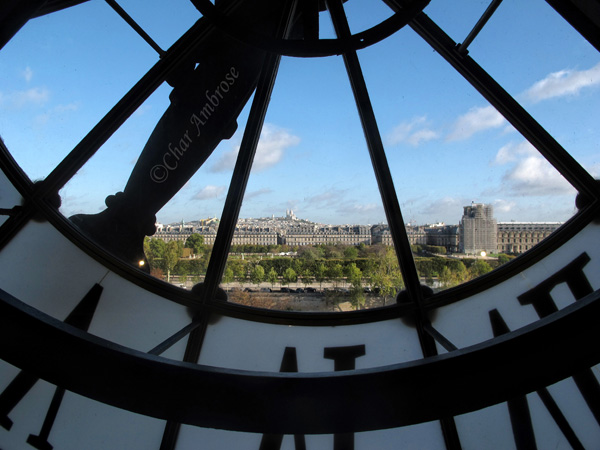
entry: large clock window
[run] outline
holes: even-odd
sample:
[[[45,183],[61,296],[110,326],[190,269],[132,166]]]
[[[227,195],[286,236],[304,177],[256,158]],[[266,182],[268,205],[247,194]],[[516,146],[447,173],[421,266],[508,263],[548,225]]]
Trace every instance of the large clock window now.
[[[201,441],[209,448],[479,448],[492,438],[499,448],[589,448],[599,439],[600,391],[594,320],[598,307],[598,157],[599,13],[593,3],[545,1],[444,2],[440,0],[263,0],[91,1],[51,0],[0,7],[0,66],[4,75],[0,89],[0,323],[0,448],[189,448]]]

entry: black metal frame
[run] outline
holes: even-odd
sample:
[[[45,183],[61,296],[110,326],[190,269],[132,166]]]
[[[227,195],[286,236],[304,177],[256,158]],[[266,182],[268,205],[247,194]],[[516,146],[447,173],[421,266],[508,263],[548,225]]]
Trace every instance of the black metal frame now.
[[[558,312],[526,327],[474,346],[417,361],[390,366],[344,372],[310,373],[268,373],[221,369],[170,360],[129,349],[86,333],[49,316],[0,291],[0,340],[13,344],[0,346],[0,358],[65,389],[114,406],[150,416],[198,426],[264,433],[293,434],[313,434],[363,431],[411,425],[473,411],[547,386],[600,362],[600,351],[589,342],[597,342],[600,336],[597,318],[600,313],[600,291],[595,292]]]
[[[0,336],[18,344],[0,347],[0,357],[62,387],[118,407],[169,420],[165,439],[173,444],[179,423],[263,433],[338,433],[387,428],[441,419],[448,448],[460,448],[453,422],[448,418],[531,392],[571,375],[577,369],[600,363],[600,353],[586,344],[600,337],[593,319],[600,311],[599,292],[525,328],[460,351],[436,331],[427,320],[427,311],[480,292],[518,273],[557,248],[597,217],[600,210],[600,186],[509,94],[465,53],[477,30],[460,46],[421,11],[428,1],[412,2],[409,9],[404,0],[382,0],[396,12],[390,21],[363,34],[351,35],[341,0],[327,0],[339,39],[334,43],[270,41],[251,35],[243,39],[273,52],[261,78],[223,212],[223,217],[200,298],[154,279],[120,261],[85,238],[57,212],[56,193],[167,77],[171,69],[200,45],[209,26],[232,28],[217,13],[199,21],[166,52],[155,48],[162,58],[43,181],[34,185],[20,169],[4,146],[0,149],[0,167],[24,197],[24,205],[11,213],[0,229],[0,249],[30,220],[40,214],[84,251],[120,275],[153,292],[194,309],[197,317],[184,330],[145,354],[108,343],[40,313],[0,290]],[[401,298],[408,302],[380,309],[348,313],[295,313],[257,309],[214,301],[237,219],[281,54],[321,55],[342,52],[407,290]],[[559,231],[519,259],[473,282],[430,296],[420,284],[392,180],[356,50],[379,40],[411,18],[410,26],[464,77],[590,202]],[[269,374],[213,369],[194,365],[198,358],[209,315],[222,314],[257,321],[303,325],[345,325],[412,316],[425,357],[423,361],[340,374]],[[33,1],[21,5],[18,16],[0,15],[0,23],[10,23],[13,31],[45,7],[59,9],[68,3]],[[191,332],[183,363],[171,361],[155,356]],[[434,339],[451,352],[438,357]],[[60,354],[61,365],[52,364],[63,347],[71,348],[68,356]],[[577,27],[590,40],[590,23]],[[511,380],[526,371],[531,376],[516,383]],[[353,392],[352,401],[344,400],[348,391]],[[494,0],[491,11],[500,3]]]
[[[1,226],[0,247],[6,244],[34,214],[42,213],[53,225],[88,253],[124,277],[155,293],[188,306],[198,307],[198,298],[146,276],[140,271],[117,260],[78,233],[70,223],[56,213],[56,209],[47,199],[57,195],[58,190],[76,173],[110,136],[165,79],[173,65],[187,56],[201,43],[207,24],[199,22],[181,37],[150,70],[48,176],[34,187],[4,147],[0,148],[0,166],[25,198],[24,206]],[[600,209],[598,186],[589,175],[524,109],[469,57],[458,50],[458,45],[453,41],[422,12],[410,22],[410,26],[438,52],[520,131],[529,138],[548,160],[579,190],[594,200],[556,233],[528,253],[496,270],[493,274],[432,296],[419,302],[419,309],[430,309],[459,300],[496,284],[521,271],[560,246],[597,216]],[[206,307],[218,313],[260,321],[314,325],[349,324],[387,319],[412,313],[413,307],[407,304],[397,307],[386,307],[375,310],[344,313],[295,313],[247,308],[239,305],[225,304],[208,300],[204,302]],[[412,262],[412,254],[401,244],[403,231],[402,221],[396,221],[393,217],[399,217],[399,208],[388,207],[389,224],[398,223],[393,234],[396,248],[400,248],[399,260]],[[421,293],[412,275],[417,271],[410,267],[403,270],[412,298],[421,298]],[[380,175],[376,174],[382,194],[396,196],[392,185]],[[403,0],[384,0],[392,9],[400,10],[403,6]],[[62,3],[54,1],[53,8],[59,10]],[[384,153],[380,152],[374,162],[379,161]],[[375,121],[373,116],[371,123],[365,125],[370,129]]]
[[[247,28],[244,23],[233,21],[223,14],[208,0],[191,0],[196,7],[212,24],[233,37],[251,46],[283,56],[314,57],[319,57],[337,55],[350,51],[355,51],[372,45],[388,37],[409,23],[413,17],[423,10],[431,0],[409,0],[405,7],[398,10],[389,18],[367,30],[335,39],[306,39],[268,38]],[[299,3],[306,3],[306,0],[299,0]]]
[[[438,52],[520,131],[531,140],[541,153],[579,190],[594,200],[557,232],[526,254],[498,269],[492,274],[424,299],[422,295],[409,246],[405,245],[404,230],[399,207],[392,207],[397,201],[389,173],[383,149],[371,155],[382,197],[391,196],[390,200],[384,202],[405,280],[412,299],[418,299],[415,305],[406,304],[373,310],[344,313],[294,313],[250,308],[203,299],[204,308],[218,313],[254,320],[278,323],[293,323],[309,325],[351,324],[382,320],[414,313],[415,309],[426,310],[456,301],[492,286],[514,275],[557,248],[596,217],[600,209],[598,185],[584,169],[507,93],[471,58],[458,50],[458,46],[424,13],[419,13],[409,25]],[[58,190],[79,170],[110,136],[164,80],[173,66],[192,52],[201,42],[209,24],[200,20],[176,42],[155,65],[44,180],[34,187],[3,146],[0,150],[0,166],[25,198],[24,206],[0,227],[0,249],[36,214],[42,213],[55,227],[91,255],[122,276],[149,290],[179,303],[198,308],[198,298],[145,275],[140,271],[116,259],[79,234],[76,229],[57,212],[50,199],[57,196]],[[377,125],[372,112],[369,120],[363,122],[371,148],[374,137],[371,130]],[[399,10],[403,7],[403,0],[384,0],[392,9]],[[259,133],[251,137],[257,139]]]

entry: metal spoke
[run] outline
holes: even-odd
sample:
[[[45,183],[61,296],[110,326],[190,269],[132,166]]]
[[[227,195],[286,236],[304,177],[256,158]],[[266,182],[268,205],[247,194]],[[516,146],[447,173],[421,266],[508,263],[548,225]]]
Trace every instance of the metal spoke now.
[[[107,4],[113,8],[117,14],[139,34],[159,55],[161,57],[165,56],[165,51],[143,30],[140,25],[135,22],[131,16],[114,0],[105,0]]]
[[[408,291],[412,300],[419,304],[422,297],[419,279],[410,246],[388,163],[368,92],[356,51],[349,51],[343,54],[344,61],[352,88],[372,163],[392,237],[398,258],[401,271]],[[350,36],[350,31],[343,8],[341,0],[328,0],[327,2],[338,38],[343,39]]]
[[[592,45],[600,52],[600,3],[588,1],[579,1],[549,0],[545,1],[553,8],[575,29]]]
[[[251,108],[231,182],[207,271],[201,298],[203,304],[214,298],[226,264],[230,245],[238,218],[243,198],[264,120],[275,81],[281,57],[277,54],[267,54],[266,59],[266,64],[260,76],[255,96]],[[210,315],[204,308],[195,314],[193,322],[151,351],[160,351],[173,340],[178,340],[191,331],[186,347],[183,361],[196,363],[199,357]],[[176,446],[180,424],[176,421],[170,420],[166,423],[160,450],[173,450]],[[288,0],[278,34],[285,35],[289,27],[294,9],[295,0]]]
[[[424,324],[425,331],[432,337],[449,352],[457,350],[457,347],[436,329],[428,322]]]
[[[148,350],[148,354],[157,355],[161,355],[165,351],[174,345],[186,336],[198,328],[202,324],[202,320],[195,320],[190,323],[149,351]]]
[[[301,0],[300,5],[302,9],[303,23],[303,36],[304,40],[310,40],[314,41],[319,39],[319,0]]]
[[[165,56],[152,67],[132,88],[98,123],[45,179],[36,191],[37,196],[45,196],[57,192],[66,184],[111,136],[162,83],[179,62],[193,55],[212,29],[212,25],[204,20],[200,19],[166,52]]]
[[[7,42],[27,23],[30,18],[34,17],[36,12],[47,3],[47,0],[22,0],[18,2],[13,2],[9,5],[4,4],[0,11],[0,49],[2,49]]]
[[[458,51],[462,53],[466,53],[467,49],[470,44],[475,38],[483,28],[487,22],[491,17],[494,13],[502,1],[503,0],[493,0],[476,24],[467,37],[458,47]]]
[[[354,94],[378,184],[400,267],[405,283],[409,300],[415,305],[415,313],[414,317],[416,330],[424,356],[433,356],[438,354],[433,338],[425,332],[424,326],[428,321],[421,307],[424,296],[408,238],[388,164],[366,85],[356,51],[349,51],[343,54],[345,64]],[[350,30],[344,12],[341,0],[326,0],[338,37],[343,38],[350,35]],[[452,417],[439,419],[447,449],[457,450],[461,448],[456,425]]]
[[[261,74],[245,130],[223,210],[218,232],[214,244],[205,279],[203,302],[214,297],[224,271],[227,260],[229,250],[237,222],[249,176],[270,98],[277,74],[281,56],[277,54],[267,54],[265,67]],[[284,36],[289,27],[293,10],[291,2],[296,0],[288,0],[288,5],[286,18],[280,33]]]

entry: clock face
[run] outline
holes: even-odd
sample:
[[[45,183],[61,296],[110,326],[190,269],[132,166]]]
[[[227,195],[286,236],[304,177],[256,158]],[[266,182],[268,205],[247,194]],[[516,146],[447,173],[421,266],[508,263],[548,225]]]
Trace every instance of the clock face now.
[[[38,7],[6,7],[0,64],[7,75],[0,92],[2,147],[0,153],[0,335],[0,448],[156,448],[325,449],[450,448],[561,448],[593,448],[600,439],[600,393],[596,317],[600,303],[599,188],[594,178],[598,163],[598,25],[600,14],[540,1],[525,6],[516,2],[478,6],[459,1],[451,9],[442,1],[215,2],[188,2],[48,2]],[[279,204],[288,207],[288,239],[301,249],[304,230],[333,233],[332,223],[379,223],[380,236],[388,236],[387,260],[401,275],[401,292],[346,312],[333,297],[311,311],[301,311],[294,296],[280,304],[250,303],[228,291],[224,273],[244,257],[230,252],[239,218],[266,217]],[[155,262],[144,251],[144,237],[152,235],[157,218],[179,214],[216,215],[223,212],[201,282],[188,291],[147,273]],[[418,252],[413,216],[429,223],[456,220],[464,252],[475,239],[492,202],[495,222],[503,223],[517,257],[504,264],[486,246],[472,244],[479,256],[449,255],[435,259]],[[552,223],[557,230],[540,242],[525,232],[518,243],[511,234],[511,217],[523,227]],[[383,264],[362,247],[362,256],[338,255],[339,262],[359,270]],[[301,267],[310,257],[300,249],[292,262]],[[470,276],[459,277],[447,268],[461,265]],[[275,216],[247,226],[273,227]],[[337,260],[323,255],[315,258],[333,267]],[[476,272],[482,261],[493,271]]]

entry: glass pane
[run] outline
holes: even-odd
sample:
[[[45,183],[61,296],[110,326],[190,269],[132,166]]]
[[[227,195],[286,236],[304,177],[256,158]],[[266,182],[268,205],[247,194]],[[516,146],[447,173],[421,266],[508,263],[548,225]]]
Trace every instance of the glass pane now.
[[[529,2],[525,5],[517,0],[510,0],[503,3],[470,47],[470,55],[486,70],[585,168],[596,177],[600,175],[600,135],[594,119],[600,112],[600,57],[596,49],[590,44],[552,8],[545,1],[539,0]],[[541,177],[543,166],[531,164],[532,152],[521,149],[509,148],[503,160],[499,157],[497,162],[510,169],[510,162],[517,162],[510,172],[513,176],[507,178],[507,188],[545,195],[562,195],[567,186],[551,176]],[[531,172],[528,178],[523,178],[525,169]],[[506,38],[497,39],[501,33]]]
[[[385,218],[364,137],[341,59],[309,60],[283,58],[244,200],[223,283],[230,292],[230,301],[271,309],[314,311],[336,311],[381,306],[384,299],[370,295],[372,266],[376,257],[385,253],[385,249],[372,247],[371,227]],[[324,103],[322,99],[336,91],[335,99]],[[233,169],[231,165],[218,168],[224,172]],[[338,114],[339,107],[346,109],[348,113]]]
[[[490,271],[539,243],[574,213],[575,190],[484,99],[435,52],[409,29],[404,29],[391,38],[360,52],[367,82],[384,140],[391,170],[421,281],[438,290],[468,281]],[[509,223],[513,230],[511,235],[505,233]]]
[[[11,153],[32,180],[42,179],[57,165],[158,59],[158,55],[105,3],[86,2],[80,5],[31,20],[23,28],[3,49],[0,55],[0,64],[5,75],[0,98],[0,128],[4,140]]]
[[[600,288],[595,272],[600,269],[600,255],[588,245],[600,230],[597,225],[591,224],[562,247],[532,266],[522,271],[515,276],[480,293],[439,308],[432,322],[434,327],[457,347],[462,348],[493,338],[491,315],[494,310],[501,316],[510,330],[515,330],[540,319],[531,302],[533,296],[548,296],[556,309],[561,309],[576,301],[575,295],[568,286],[567,281],[572,278],[587,280],[592,291]],[[583,287],[586,281],[581,281]]]
[[[0,208],[4,209],[9,210],[16,206],[22,205],[22,198],[21,196],[8,179],[4,173],[0,170]],[[0,226],[9,218],[9,214],[2,214],[0,217]],[[5,211],[5,213],[9,213],[9,211]]]
[[[382,1],[356,0],[351,2],[345,2],[344,7],[345,12],[351,32],[354,34],[367,30],[377,25],[391,16],[394,12]],[[330,16],[322,19],[323,20],[330,20]],[[368,14],[364,13],[368,10]]]
[[[5,175],[1,170],[0,173],[0,208],[10,209],[22,203],[22,197]]]

